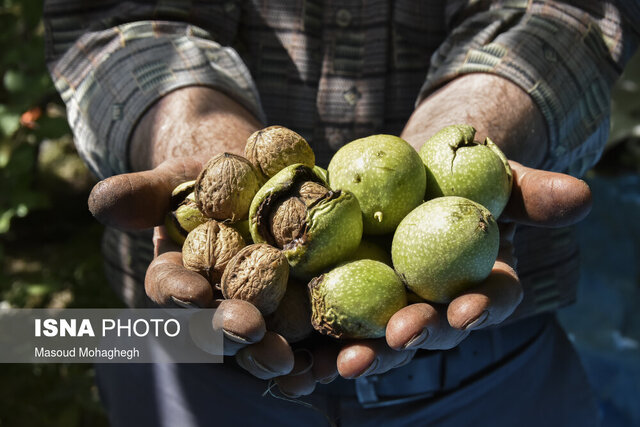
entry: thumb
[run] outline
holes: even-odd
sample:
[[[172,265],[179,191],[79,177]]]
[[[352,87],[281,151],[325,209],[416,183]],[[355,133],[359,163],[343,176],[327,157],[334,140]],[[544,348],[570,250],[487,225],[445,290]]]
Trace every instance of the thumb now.
[[[587,216],[592,207],[591,192],[589,187],[584,181],[565,174],[529,168],[513,161],[509,161],[513,174],[514,181],[510,198],[500,218],[505,221],[511,221],[528,225],[550,227],[558,227],[567,226],[579,222]]]
[[[90,194],[88,202],[89,209],[96,219],[105,225],[125,230],[149,228],[163,223],[165,215],[169,209],[171,193],[176,186],[185,181],[195,179],[203,166],[203,162],[190,158],[177,158],[165,161],[155,168],[150,170],[113,176],[99,182],[94,186]]]

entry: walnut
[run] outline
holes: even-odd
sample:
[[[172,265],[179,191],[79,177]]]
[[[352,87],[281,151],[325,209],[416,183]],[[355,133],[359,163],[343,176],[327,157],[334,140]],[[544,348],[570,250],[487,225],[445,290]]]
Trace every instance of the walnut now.
[[[281,335],[290,343],[298,342],[310,335],[313,330],[311,322],[311,305],[309,292],[304,283],[289,280],[285,294],[276,311],[265,319],[268,329]]]
[[[240,156],[228,153],[222,153],[211,158],[207,163],[197,178],[195,186],[195,198],[198,207],[206,217],[222,221],[229,220],[233,222],[247,218],[250,205],[253,198],[262,185],[262,180],[258,172],[248,160]]]
[[[198,226],[190,232],[185,240],[182,251],[183,264],[188,269],[198,272],[213,284],[218,284],[225,268],[230,259],[240,251],[246,244],[239,232],[232,228],[214,220],[210,220],[205,223]]]
[[[226,299],[241,299],[249,302],[258,308],[263,315],[271,314],[276,310],[286,291],[289,272],[288,261],[281,251],[267,244],[254,244],[245,247],[232,258],[225,269],[221,282],[221,291]]]
[[[310,181],[305,181],[299,186],[298,193],[301,199],[305,204],[308,208],[310,206],[318,200],[324,197],[329,191],[326,187],[316,182]]]
[[[269,219],[269,225],[276,244],[281,249],[300,235],[304,226],[307,210],[305,205],[301,199],[297,197],[289,197],[276,204],[270,214]]]
[[[247,159],[260,171],[267,177],[271,177],[281,170],[290,165],[300,163],[313,167],[315,163],[315,156],[312,149],[304,138],[297,133],[283,126],[271,126],[253,133],[247,140],[244,153]]]

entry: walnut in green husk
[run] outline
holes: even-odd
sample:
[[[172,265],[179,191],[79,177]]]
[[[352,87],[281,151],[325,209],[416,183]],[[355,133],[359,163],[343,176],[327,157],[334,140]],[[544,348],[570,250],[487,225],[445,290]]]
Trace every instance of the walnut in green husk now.
[[[289,268],[286,258],[280,250],[267,244],[252,244],[239,251],[228,263],[221,280],[221,290],[225,299],[240,299],[251,303],[258,308],[263,315],[271,314],[276,310],[286,291],[289,274]]]
[[[362,233],[362,217],[357,199],[349,191],[331,191],[323,185],[324,181],[310,168],[301,164],[295,164],[287,167],[270,179],[255,196],[250,209],[250,228],[254,242],[263,242],[282,248],[291,268],[293,276],[304,279],[312,277],[328,267],[342,260],[356,249],[360,241]]]
[[[195,179],[181,184],[174,189],[172,193],[170,205],[170,210],[165,219],[165,226],[171,239],[180,245],[182,245],[188,233],[201,224],[207,221],[207,218],[202,215],[196,204],[193,190],[195,186]]]
[[[186,268],[197,272],[209,280],[211,284],[218,284],[228,262],[234,256],[246,245],[240,233],[231,227],[214,220],[210,220],[205,223],[198,226],[188,234],[183,246],[182,252],[183,264]]]
[[[252,199],[259,189],[263,181],[258,172],[248,160],[240,156],[228,153],[222,153],[211,158],[207,163],[197,178],[195,186],[195,197],[197,205],[204,216],[221,221],[228,220],[233,222],[248,218],[248,212]]]
[[[271,126],[254,132],[248,139],[245,148],[245,156],[265,177],[269,178],[273,176],[281,170],[290,165],[298,163],[313,167],[315,163],[315,156],[312,149],[304,138],[297,133],[283,126]]]

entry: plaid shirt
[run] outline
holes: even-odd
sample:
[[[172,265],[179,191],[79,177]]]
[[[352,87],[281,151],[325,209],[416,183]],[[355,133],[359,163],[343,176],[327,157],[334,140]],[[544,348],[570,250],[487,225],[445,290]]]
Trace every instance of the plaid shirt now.
[[[610,90],[640,38],[640,4],[632,0],[571,0],[567,1],[513,0],[351,0],[209,1],[199,0],[115,1],[49,0],[45,2],[46,55],[53,79],[66,104],[78,151],[94,173],[101,178],[130,171],[127,142],[138,119],[158,98],[177,88],[195,85],[211,86],[226,93],[251,111],[266,124],[281,124],[299,132],[311,143],[320,164],[326,164],[339,146],[356,138],[376,133],[399,134],[417,102],[442,84],[463,74],[480,72],[500,75],[516,83],[534,98],[548,125],[550,149],[543,167],[580,176],[599,159],[609,131]],[[567,242],[554,262],[575,258],[575,240],[554,236],[556,248]],[[127,244],[106,237],[106,252],[119,253],[128,245],[138,245],[132,237]],[[576,273],[568,270],[540,282],[575,280]],[[540,251],[553,254],[546,243],[540,243]],[[557,304],[559,296],[550,297],[542,296]],[[534,254],[525,258],[540,262]],[[133,263],[126,257],[117,262]],[[540,271],[533,263],[530,272]],[[147,257],[149,252],[133,250]]]

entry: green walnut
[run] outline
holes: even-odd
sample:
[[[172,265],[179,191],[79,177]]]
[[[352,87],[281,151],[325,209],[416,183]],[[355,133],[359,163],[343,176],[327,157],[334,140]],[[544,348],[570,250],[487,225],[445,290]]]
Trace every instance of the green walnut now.
[[[458,196],[467,198],[477,202],[489,209],[496,219],[501,214],[509,198],[513,179],[511,170],[506,157],[498,147],[487,137],[484,142],[474,141],[476,131],[472,126],[461,124],[448,126],[442,129],[429,139],[421,148],[419,154],[426,167],[427,179],[427,186],[425,196],[426,200],[442,196]]]
[[[304,138],[297,133],[283,126],[270,126],[255,132],[247,139],[244,152],[246,157],[265,177],[270,178],[287,166],[299,163],[312,167],[315,165],[315,156],[313,150]]]
[[[316,275],[351,254],[359,245],[362,234],[362,217],[356,196],[347,191],[332,191],[325,187],[322,179],[308,165],[296,164],[287,167],[279,172],[266,183],[255,196],[250,207],[249,225],[253,241],[257,243],[266,243],[282,249],[291,267],[291,274],[295,277],[307,279]]]
[[[399,225],[393,237],[391,253],[393,265],[396,271],[403,279],[409,289],[423,299],[437,303],[447,303],[469,288],[483,280],[489,275],[497,256],[499,247],[499,233],[497,224],[492,214],[484,206],[465,198],[454,196],[444,196],[427,201],[408,214]]]
[[[195,186],[195,180],[179,184],[172,192],[170,204],[170,211],[165,218],[165,226],[170,238],[181,246],[184,242],[187,234],[199,225],[209,220],[202,215],[195,201],[195,195],[193,191]]]
[[[240,156],[228,153],[222,153],[211,158],[207,163],[197,178],[194,191],[197,205],[204,216],[220,221],[229,221],[233,222],[246,219],[252,199],[259,189],[263,181],[258,172],[248,160]]]
[[[413,147],[401,138],[390,135],[373,135],[350,142],[339,149],[333,157],[328,167],[328,177],[331,188],[335,190],[341,189],[351,191],[359,201],[362,211],[365,234],[383,234],[393,232],[404,216],[421,203],[424,197],[426,181],[425,170],[419,155]]]
[[[314,328],[321,333],[337,338],[365,339],[383,337],[389,320],[394,313],[406,306],[407,298],[404,285],[401,280],[391,267],[378,261],[364,259],[343,264],[312,280],[308,285],[311,296],[312,313],[311,322]]]

